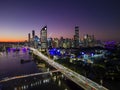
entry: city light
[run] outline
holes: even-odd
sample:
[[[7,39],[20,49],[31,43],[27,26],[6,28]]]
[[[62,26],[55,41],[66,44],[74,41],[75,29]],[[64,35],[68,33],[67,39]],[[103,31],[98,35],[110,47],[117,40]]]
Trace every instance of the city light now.
[[[52,90],[56,89],[61,90],[81,90],[81,88],[85,90],[118,90],[120,87],[120,25],[120,0],[58,0],[22,0],[1,0],[0,3],[0,90],[37,90],[35,89],[42,90],[42,89],[47,90],[49,89]]]

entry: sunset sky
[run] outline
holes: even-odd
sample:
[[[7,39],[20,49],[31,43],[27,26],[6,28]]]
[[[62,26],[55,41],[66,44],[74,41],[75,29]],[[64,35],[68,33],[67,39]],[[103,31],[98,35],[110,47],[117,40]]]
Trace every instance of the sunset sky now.
[[[118,0],[0,0],[0,41],[18,41],[27,40],[28,33],[31,33],[33,29],[34,30],[35,30],[37,35],[40,36],[39,33],[41,29],[43,26],[47,25],[48,29],[48,37],[56,37],[60,38],[61,36],[71,38],[73,38],[74,32],[74,28],[76,25],[79,26],[80,33],[80,37],[81,37],[85,34],[95,35],[96,39],[103,40],[113,40],[120,41],[120,1]]]

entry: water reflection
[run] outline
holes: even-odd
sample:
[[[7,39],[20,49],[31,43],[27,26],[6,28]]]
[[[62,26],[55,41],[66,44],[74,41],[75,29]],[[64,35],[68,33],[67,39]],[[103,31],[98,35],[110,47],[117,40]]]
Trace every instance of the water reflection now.
[[[46,90],[57,90],[55,89],[60,90],[84,90],[79,87],[76,87],[74,83],[73,82],[69,82],[68,78],[67,80],[66,77],[59,72],[60,73],[56,72],[52,74],[52,76],[49,74],[45,75],[41,75],[27,78],[12,80],[7,82],[1,83],[0,83],[2,86],[1,90],[41,90],[39,89]],[[68,85],[71,84],[73,86],[75,87],[73,88],[72,88]]]
[[[42,75],[31,77],[21,79],[17,79],[2,83],[0,83],[0,90],[41,90],[39,89],[46,90],[82,90],[81,88],[72,82],[68,80],[65,76],[60,73],[49,73],[51,74]],[[21,64],[20,61],[23,57],[24,60],[31,60],[33,59],[31,55],[30,57],[28,50],[27,52],[26,49],[20,49],[20,51],[15,51],[11,49],[10,48],[7,52],[3,52],[3,54],[4,55],[0,56],[0,79],[4,79],[3,78],[16,76],[34,73],[46,71],[48,71],[52,69],[51,66],[48,65],[43,63],[43,61],[42,61],[39,63],[38,64],[39,68],[37,67],[36,62],[32,61],[28,63]],[[72,86],[74,87],[71,87]]]
[[[42,80],[39,80],[35,82],[29,84],[18,86],[14,87],[14,90],[24,90],[28,89],[39,86],[42,84],[45,84],[50,82],[50,79],[46,79]]]
[[[50,76],[51,75],[47,75],[43,77],[43,75],[38,76],[34,77],[27,78],[14,80],[2,83],[3,87],[2,86],[2,90],[24,90],[28,89],[26,90],[32,89],[36,87],[41,88],[45,88],[46,86],[44,85],[52,85],[56,84],[54,85],[64,87],[62,86],[61,85],[63,79],[60,74],[60,72],[58,76],[58,73],[54,73],[54,75]],[[12,87],[11,85],[12,82]],[[54,89],[54,86],[53,87]]]
[[[29,55],[28,51],[26,52],[22,51],[22,50],[14,52],[13,53],[12,49],[8,49],[8,51],[4,52],[2,52],[2,56],[0,56],[0,80],[3,78],[17,76],[15,75],[20,75],[34,73],[40,72],[39,71],[34,61],[28,62],[30,63],[21,64],[20,61],[23,57],[24,60],[32,60],[32,56]]]

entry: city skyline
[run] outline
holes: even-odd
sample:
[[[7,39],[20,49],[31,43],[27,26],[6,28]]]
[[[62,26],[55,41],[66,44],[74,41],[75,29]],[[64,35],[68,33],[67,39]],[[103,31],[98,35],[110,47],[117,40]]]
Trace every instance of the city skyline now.
[[[112,40],[119,41],[120,37],[119,38],[120,28],[120,14],[119,9],[120,11],[119,1],[115,0],[97,0],[99,1],[93,0],[73,0],[75,1],[69,0],[62,0],[58,1],[54,0],[27,0],[10,0],[12,1],[6,0],[1,0],[0,3],[0,9],[1,13],[0,18],[0,42],[5,41],[23,41],[27,40],[27,37],[28,33],[32,32],[33,29],[37,33],[35,34],[39,36],[41,28],[46,25],[47,25],[48,29],[48,37],[55,37],[59,38],[62,36],[65,38],[73,38],[74,32],[74,27],[79,25],[79,29],[80,37],[81,38],[86,34],[95,35],[96,39],[105,40]]]

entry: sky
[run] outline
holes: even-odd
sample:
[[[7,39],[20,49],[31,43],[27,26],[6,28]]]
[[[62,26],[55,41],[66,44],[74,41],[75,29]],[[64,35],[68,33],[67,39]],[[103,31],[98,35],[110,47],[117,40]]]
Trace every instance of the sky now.
[[[95,35],[95,38],[99,40],[111,40],[120,41],[120,1],[118,0],[0,0],[0,41],[22,41],[27,40],[28,36],[28,33],[31,33],[33,29],[34,30],[35,30],[36,35],[40,36],[40,32],[41,28],[47,25],[48,35],[48,37],[55,37],[59,38],[62,36],[65,38],[73,38],[75,26],[79,26],[80,36],[81,39],[85,34]]]

